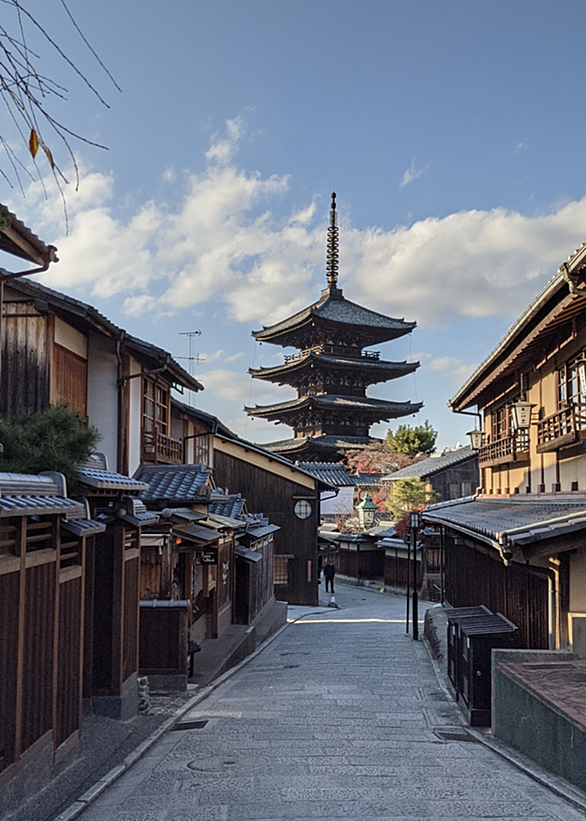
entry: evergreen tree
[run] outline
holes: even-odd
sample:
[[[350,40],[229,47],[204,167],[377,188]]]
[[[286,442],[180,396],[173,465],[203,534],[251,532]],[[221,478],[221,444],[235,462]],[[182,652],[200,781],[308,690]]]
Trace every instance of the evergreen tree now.
[[[393,482],[390,496],[386,504],[394,519],[397,521],[413,510],[422,508],[438,500],[439,496],[435,491],[428,491],[425,482],[419,478],[406,478]]]
[[[0,441],[5,449],[0,458],[0,470],[4,472],[25,473],[36,474],[47,470],[57,471],[64,474],[68,483],[74,483],[78,477],[77,466],[87,460],[100,439],[100,435],[96,428],[87,425],[80,415],[72,410],[64,403],[59,403],[42,411],[0,420]]]
[[[430,455],[434,452],[437,434],[426,419],[424,425],[413,426],[407,425],[400,425],[395,433],[390,430],[388,431],[386,442],[390,450],[400,454],[404,454],[412,458],[422,455]]]

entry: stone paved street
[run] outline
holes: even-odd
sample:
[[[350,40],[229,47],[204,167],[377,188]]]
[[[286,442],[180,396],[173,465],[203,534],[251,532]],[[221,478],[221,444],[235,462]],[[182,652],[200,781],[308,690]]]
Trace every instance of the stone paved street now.
[[[586,818],[581,812],[521,772],[478,741],[444,740],[443,733],[458,735],[460,712],[440,688],[425,646],[406,637],[404,623],[405,599],[379,595],[363,588],[337,586],[339,610],[327,609],[291,624],[278,638],[181,720],[206,724],[170,732],[80,816],[83,821],[273,821],[277,819],[359,819],[365,821],[436,819],[550,819],[572,821]]]

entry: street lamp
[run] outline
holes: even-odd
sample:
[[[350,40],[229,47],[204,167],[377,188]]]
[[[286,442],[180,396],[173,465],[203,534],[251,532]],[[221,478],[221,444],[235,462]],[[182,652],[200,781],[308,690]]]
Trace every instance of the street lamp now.
[[[360,526],[363,531],[369,530],[374,526],[376,515],[378,509],[376,504],[372,500],[368,492],[367,492],[361,502],[355,506],[358,513]]]
[[[413,578],[412,609],[412,626],[413,624],[412,636],[413,640],[418,641],[418,597],[417,550],[417,534],[420,524],[420,516],[418,511],[413,510],[410,514],[410,526],[413,557]]]
[[[483,441],[483,431],[476,429],[465,434],[470,437],[471,446],[473,450],[478,450],[482,447]]]
[[[520,400],[519,400],[511,404],[511,409],[513,425],[515,429],[529,428],[531,421],[531,410],[534,404]]]

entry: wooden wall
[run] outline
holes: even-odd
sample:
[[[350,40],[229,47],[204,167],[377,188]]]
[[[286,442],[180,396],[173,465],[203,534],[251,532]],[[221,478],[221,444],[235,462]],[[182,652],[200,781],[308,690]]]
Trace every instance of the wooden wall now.
[[[3,416],[42,410],[49,405],[49,380],[52,339],[50,318],[45,316],[23,316],[19,318],[14,315],[35,314],[32,301],[24,301],[7,287],[5,293],[2,350],[2,389],[0,393],[0,412]]]
[[[495,613],[501,613],[519,628],[519,646],[531,649],[549,649],[548,615],[548,581],[546,576],[537,569],[513,563],[506,568],[500,559],[493,558],[482,548],[474,549],[465,545],[455,544],[450,537],[446,538],[445,565],[446,598],[450,605],[455,607],[485,605]]]
[[[290,554],[296,557],[289,562],[289,585],[279,585],[277,595],[292,604],[316,605],[317,601],[317,531],[319,523],[319,494],[309,488],[219,451],[214,452],[214,477],[217,485],[242,494],[246,499],[248,509],[268,516],[270,521],[282,528],[274,534],[274,555]],[[297,518],[293,510],[295,501],[300,498],[307,499],[312,506],[312,516],[303,520]]]

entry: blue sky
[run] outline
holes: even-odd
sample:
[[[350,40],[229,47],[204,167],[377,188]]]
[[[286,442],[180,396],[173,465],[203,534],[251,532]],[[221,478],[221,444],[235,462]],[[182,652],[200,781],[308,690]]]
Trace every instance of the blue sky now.
[[[57,244],[61,261],[41,281],[91,303],[130,332],[161,345],[178,357],[188,355],[186,331],[202,331],[193,341],[193,373],[207,388],[193,400],[247,437],[262,442],[289,436],[289,429],[246,418],[241,406],[286,400],[292,392],[249,378],[248,367],[281,362],[283,349],[255,344],[250,331],[281,319],[315,300],[325,283],[325,243],[330,191],[337,191],[340,214],[340,283],[347,297],[376,310],[419,322],[412,336],[380,347],[385,359],[420,358],[417,374],[370,390],[373,397],[423,401],[426,407],[409,423],[432,422],[441,447],[465,441],[472,420],[452,415],[447,401],[562,262],[586,237],[583,92],[584,56],[574,40],[586,23],[586,5],[581,0],[461,2],[374,0],[246,0],[90,3],[68,0],[79,25],[123,90],[118,94],[74,33],[58,0],[31,0],[26,4],[105,97],[111,108],[105,109],[65,65],[38,43],[44,72],[68,88],[68,101],[54,101],[56,115],[70,128],[108,146],[108,152],[73,143],[81,169],[80,191],[66,190],[71,225],[66,236],[60,202],[50,186],[46,200],[38,183],[27,185],[25,198],[1,181],[2,199],[45,240]],[[372,431],[385,435],[386,423]]]

